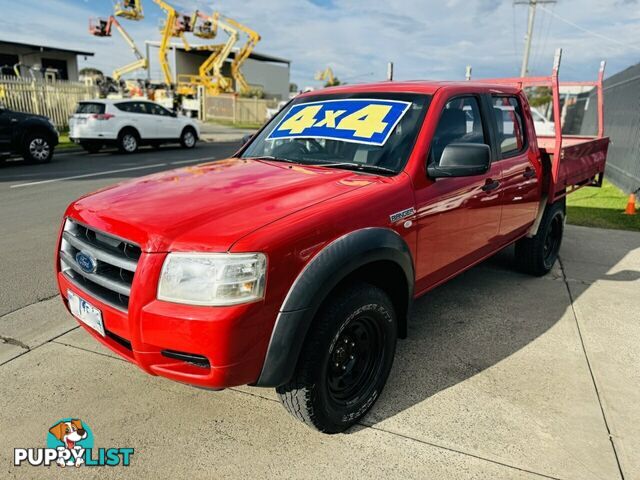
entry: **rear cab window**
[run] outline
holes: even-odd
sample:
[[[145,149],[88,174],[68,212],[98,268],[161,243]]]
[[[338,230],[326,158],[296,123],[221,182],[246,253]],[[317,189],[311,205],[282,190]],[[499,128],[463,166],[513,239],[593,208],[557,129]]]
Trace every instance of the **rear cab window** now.
[[[526,149],[526,141],[521,104],[516,96],[492,96],[493,111],[496,122],[497,143],[503,158],[519,154]]]
[[[75,112],[77,114],[105,114],[106,105],[104,103],[94,102],[83,102],[78,104],[78,106]]]

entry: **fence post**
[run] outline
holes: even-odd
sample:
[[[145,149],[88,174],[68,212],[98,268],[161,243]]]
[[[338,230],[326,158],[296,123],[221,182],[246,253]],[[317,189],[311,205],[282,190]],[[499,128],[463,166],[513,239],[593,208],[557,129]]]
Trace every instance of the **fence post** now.
[[[238,107],[237,96],[235,93],[232,98],[233,98],[233,123],[236,124],[237,122],[237,109]]]

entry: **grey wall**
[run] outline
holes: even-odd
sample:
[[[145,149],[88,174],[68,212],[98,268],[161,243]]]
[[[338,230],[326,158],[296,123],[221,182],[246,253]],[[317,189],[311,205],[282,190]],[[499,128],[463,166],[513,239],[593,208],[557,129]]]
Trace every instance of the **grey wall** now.
[[[243,64],[242,71],[248,83],[252,86],[260,87],[265,93],[265,96],[269,98],[277,98],[280,100],[284,100],[288,99],[289,89],[289,65],[280,63],[271,63],[255,60],[250,58]]]
[[[276,98],[280,100],[284,100],[288,99],[289,89],[289,64],[275,63],[260,61],[249,58],[244,63],[241,70],[250,86],[262,89],[265,93],[265,97],[270,98]],[[175,68],[173,69],[174,75],[197,75],[200,66],[209,56],[208,52],[188,52],[181,50],[176,50],[175,55]],[[222,70],[224,76],[230,77],[231,73],[230,69],[231,61],[227,60]]]
[[[628,193],[640,188],[640,63],[606,79],[604,83],[604,99],[605,135],[611,137],[605,177]],[[594,91],[589,96],[589,104],[582,123],[581,134],[592,135],[597,131],[597,98]]]

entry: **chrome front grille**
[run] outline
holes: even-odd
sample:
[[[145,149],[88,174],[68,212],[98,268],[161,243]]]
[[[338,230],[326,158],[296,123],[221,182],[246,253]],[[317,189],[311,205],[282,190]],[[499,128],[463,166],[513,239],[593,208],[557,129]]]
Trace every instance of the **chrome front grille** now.
[[[132,242],[104,233],[67,218],[64,228],[59,256],[61,270],[73,284],[103,302],[125,312],[128,308],[132,282],[141,253],[140,247]],[[79,253],[85,254],[80,259],[89,257],[96,267],[92,269],[82,268],[77,259]]]

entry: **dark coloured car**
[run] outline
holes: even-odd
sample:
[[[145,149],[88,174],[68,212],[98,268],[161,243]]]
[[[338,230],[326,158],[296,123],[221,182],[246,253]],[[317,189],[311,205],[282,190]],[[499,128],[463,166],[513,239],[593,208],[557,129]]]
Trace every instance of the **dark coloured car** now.
[[[47,117],[33,114],[14,111],[0,106],[0,158],[5,158],[13,154],[21,155],[26,160],[32,163],[47,163],[51,161],[55,147],[58,143],[58,132],[55,126]]]

